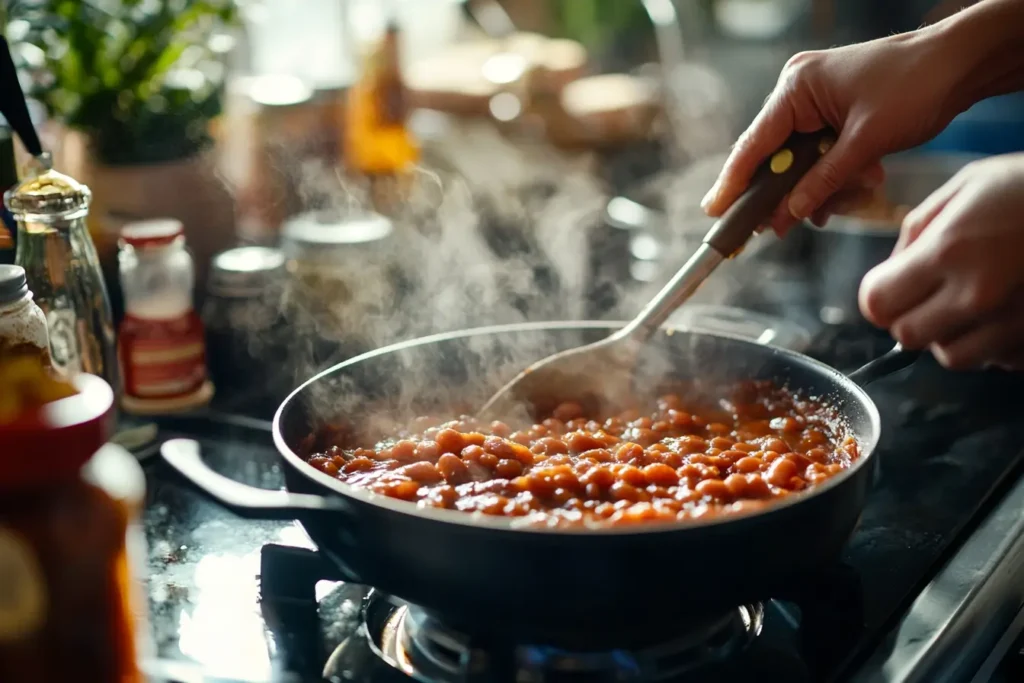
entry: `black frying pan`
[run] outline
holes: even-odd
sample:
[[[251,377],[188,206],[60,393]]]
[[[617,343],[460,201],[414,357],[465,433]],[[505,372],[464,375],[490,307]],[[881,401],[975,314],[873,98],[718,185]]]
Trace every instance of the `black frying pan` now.
[[[200,492],[245,517],[297,519],[345,579],[378,588],[441,615],[451,625],[484,636],[515,635],[522,640],[580,648],[658,642],[688,621],[708,618],[744,602],[791,594],[795,579],[835,560],[857,523],[872,476],[872,460],[880,429],[878,410],[860,386],[908,365],[916,356],[897,349],[848,377],[806,356],[731,337],[684,331],[656,333],[645,353],[638,376],[641,382],[662,379],[697,379],[704,388],[752,378],[769,379],[831,402],[859,442],[861,457],[853,467],[819,486],[757,513],[701,520],[593,530],[513,528],[512,520],[427,508],[353,488],[308,466],[297,453],[300,442],[323,423],[320,415],[340,412],[355,424],[384,409],[400,419],[421,411],[433,412],[458,400],[480,402],[530,360],[608,335],[616,323],[556,323],[498,327],[440,335],[387,347],[347,361],[307,381],[284,401],[274,419],[274,437],[285,470],[287,492],[250,488],[215,473],[201,461],[195,442],[167,442],[163,458]]]

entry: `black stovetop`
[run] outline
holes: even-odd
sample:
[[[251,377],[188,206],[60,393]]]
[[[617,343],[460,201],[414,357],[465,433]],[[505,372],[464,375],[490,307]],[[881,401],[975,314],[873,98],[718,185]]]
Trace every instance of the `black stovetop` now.
[[[1024,423],[1017,419],[1024,404],[1021,380],[997,373],[951,374],[925,358],[906,373],[875,384],[869,391],[883,415],[883,434],[878,453],[879,474],[857,530],[845,552],[842,565],[808,580],[809,594],[766,603],[761,636],[717,673],[706,670],[692,680],[751,680],[751,671],[772,681],[846,681],[859,669],[894,623],[1007,486],[1018,479],[1024,451]],[[337,680],[408,680],[373,654],[360,618],[368,588],[327,581],[331,572],[319,561],[301,527],[294,523],[242,521],[181,487],[157,458],[146,460],[150,496],[145,518],[150,557],[150,614],[160,668],[174,680],[319,680],[329,657]],[[162,437],[185,434],[201,441],[206,459],[218,470],[244,482],[270,488],[283,485],[265,422],[195,416],[161,421]],[[878,334],[854,328],[825,330],[818,335],[810,353],[844,370],[883,352],[893,342]],[[301,549],[288,553],[260,550],[269,543]]]

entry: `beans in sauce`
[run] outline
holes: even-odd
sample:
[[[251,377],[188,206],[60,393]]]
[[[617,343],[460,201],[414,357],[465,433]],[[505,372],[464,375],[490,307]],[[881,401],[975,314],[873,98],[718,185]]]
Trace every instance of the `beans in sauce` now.
[[[469,415],[446,421],[421,417],[407,430],[370,447],[351,448],[340,442],[308,457],[308,464],[349,484],[423,506],[510,517],[527,517],[527,522],[553,526],[609,526],[698,518],[768,505],[823,482],[851,466],[859,456],[856,440],[845,430],[828,405],[765,382],[748,382],[738,385],[714,406],[675,392],[620,413],[606,416],[587,415],[577,403],[562,403],[548,417],[534,424],[481,423]]]

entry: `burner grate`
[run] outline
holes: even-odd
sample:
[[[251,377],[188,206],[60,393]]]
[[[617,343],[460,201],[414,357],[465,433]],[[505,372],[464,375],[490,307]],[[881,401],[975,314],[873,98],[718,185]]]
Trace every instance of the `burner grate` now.
[[[374,650],[385,663],[413,678],[441,683],[472,683],[476,681],[528,683],[558,683],[576,681],[684,681],[708,666],[727,661],[745,649],[760,633],[765,613],[761,604],[742,606],[662,643],[636,650],[617,649],[582,652],[558,648],[476,638],[450,628],[418,607],[397,602],[375,591],[368,596],[364,608],[364,624]]]

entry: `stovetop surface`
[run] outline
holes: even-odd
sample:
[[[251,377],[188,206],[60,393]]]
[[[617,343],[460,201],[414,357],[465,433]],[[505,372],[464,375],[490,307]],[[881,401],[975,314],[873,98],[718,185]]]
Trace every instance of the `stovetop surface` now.
[[[823,682],[848,680],[951,553],[958,549],[984,513],[1018,477],[1024,454],[1023,381],[1000,373],[951,374],[925,358],[907,372],[879,382],[868,390],[882,414],[883,432],[878,454],[879,474],[858,527],[843,556],[843,565],[810,582],[815,589],[798,605],[780,601],[766,603],[762,633],[743,654],[715,673],[708,672],[695,680],[752,680],[751,673],[779,672],[762,680]],[[313,603],[279,598],[309,590],[283,579],[264,586],[262,609],[260,595],[261,549],[266,543],[313,549],[299,524],[240,520],[180,486],[157,457],[144,460],[149,488],[145,524],[149,544],[150,614],[160,671],[179,681],[226,679],[236,681],[321,680],[327,656],[337,680],[409,680],[381,663],[361,639],[367,634],[358,627],[367,588],[325,581],[315,585],[320,614],[313,617]],[[218,470],[246,483],[273,489],[284,485],[270,437],[257,423],[228,424],[199,416],[161,421],[161,438],[183,435],[199,439],[206,459]],[[819,332],[810,354],[846,371],[884,352],[893,343],[886,336],[856,328],[833,328]],[[319,572],[314,563],[294,575]]]

